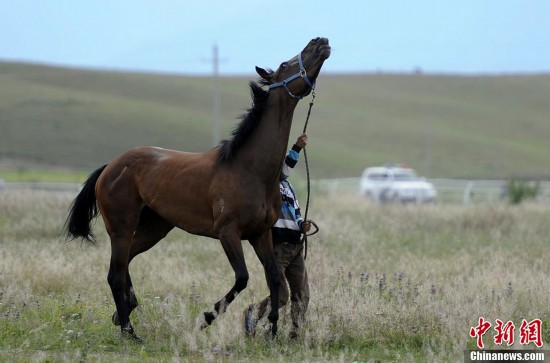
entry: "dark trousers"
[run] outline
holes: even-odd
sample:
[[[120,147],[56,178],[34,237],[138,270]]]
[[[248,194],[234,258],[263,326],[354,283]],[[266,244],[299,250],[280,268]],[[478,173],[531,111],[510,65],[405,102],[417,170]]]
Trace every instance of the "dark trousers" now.
[[[279,301],[280,307],[285,306],[290,298],[291,302],[291,318],[294,329],[301,327],[305,320],[305,316],[309,303],[309,287],[307,273],[303,256],[304,244],[274,243],[274,251],[276,263],[281,277],[281,283],[279,293]],[[250,305],[249,309],[257,309],[258,315],[258,320],[262,318],[266,315],[270,300],[268,296],[259,303]]]

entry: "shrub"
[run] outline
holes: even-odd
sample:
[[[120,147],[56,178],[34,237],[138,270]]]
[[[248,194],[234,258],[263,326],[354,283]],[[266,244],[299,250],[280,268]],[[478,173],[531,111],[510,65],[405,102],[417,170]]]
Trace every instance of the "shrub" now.
[[[520,204],[523,200],[528,199],[535,199],[539,193],[540,187],[539,182],[528,182],[524,180],[512,179],[507,184],[507,194],[509,201],[513,204]]]

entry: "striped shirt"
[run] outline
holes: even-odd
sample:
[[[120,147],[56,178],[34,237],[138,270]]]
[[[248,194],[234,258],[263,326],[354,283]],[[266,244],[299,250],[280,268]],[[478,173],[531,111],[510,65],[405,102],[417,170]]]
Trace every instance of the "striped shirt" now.
[[[298,201],[292,186],[287,179],[295,166],[299,158],[299,153],[302,149],[294,145],[287,155],[284,162],[281,174],[280,185],[280,192],[282,200],[282,208],[279,218],[272,228],[273,243],[290,243],[297,244],[301,243],[301,232],[303,220],[300,211]]]

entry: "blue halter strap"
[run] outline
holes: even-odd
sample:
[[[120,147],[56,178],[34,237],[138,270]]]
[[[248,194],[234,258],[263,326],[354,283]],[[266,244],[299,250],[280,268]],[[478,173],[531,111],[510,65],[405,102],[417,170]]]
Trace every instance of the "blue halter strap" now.
[[[307,76],[307,73],[303,65],[301,53],[299,53],[298,57],[298,61],[300,69],[299,72],[280,82],[273,84],[269,85],[269,90],[271,90],[280,87],[284,87],[290,96],[295,99],[301,99],[311,93],[315,88],[315,82],[311,82]],[[288,85],[289,83],[298,78],[302,78],[306,84],[309,88],[309,90],[301,96],[295,95],[289,90]]]

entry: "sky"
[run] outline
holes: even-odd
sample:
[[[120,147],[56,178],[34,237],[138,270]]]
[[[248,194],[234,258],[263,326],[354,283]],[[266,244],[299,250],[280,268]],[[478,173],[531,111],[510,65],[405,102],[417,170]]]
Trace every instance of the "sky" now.
[[[331,58],[325,63],[324,72],[338,73],[377,72],[407,73],[419,69],[426,73],[483,74],[550,72],[550,1],[542,0],[373,0],[348,1],[344,0],[283,0],[273,1],[251,0],[159,0],[153,1],[131,0],[0,0],[0,60],[29,62],[98,69],[131,70],[185,74],[210,74],[212,70],[212,51],[216,44],[219,50],[219,70],[222,75],[252,74],[255,66],[276,68],[281,62],[294,56],[313,38],[320,36],[329,38],[332,48]]]

